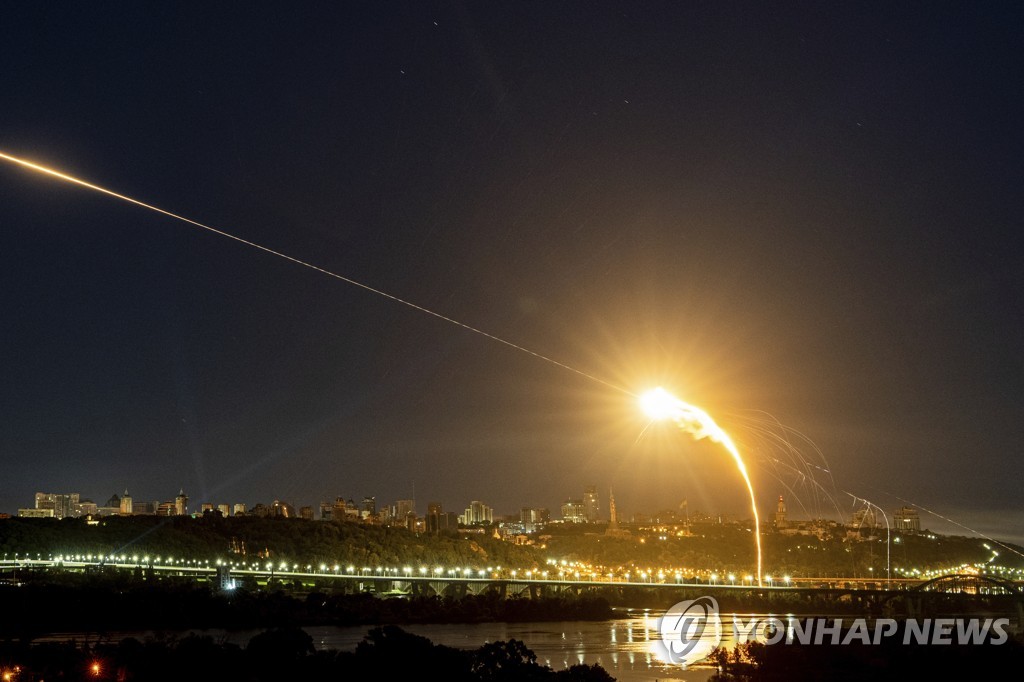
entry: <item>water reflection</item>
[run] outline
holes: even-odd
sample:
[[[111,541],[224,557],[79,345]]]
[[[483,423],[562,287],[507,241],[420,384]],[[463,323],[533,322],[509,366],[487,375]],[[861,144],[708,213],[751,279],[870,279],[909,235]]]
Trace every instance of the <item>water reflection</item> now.
[[[579,664],[599,664],[620,682],[643,682],[655,680],[685,680],[689,682],[705,682],[716,671],[710,665],[698,663],[686,668],[660,659],[654,646],[662,640],[658,625],[659,613],[652,612],[601,622],[480,623],[476,624],[429,624],[401,626],[408,632],[426,637],[434,643],[462,649],[475,649],[488,642],[513,639],[522,640],[536,655],[538,661],[557,670]],[[337,627],[313,626],[304,628],[319,649],[353,651],[372,626]],[[125,637],[172,639],[179,639],[193,633],[244,646],[260,631],[193,630],[169,633],[146,631],[104,633],[102,640],[116,643]],[[97,642],[97,633],[57,633],[36,642],[71,640]]]

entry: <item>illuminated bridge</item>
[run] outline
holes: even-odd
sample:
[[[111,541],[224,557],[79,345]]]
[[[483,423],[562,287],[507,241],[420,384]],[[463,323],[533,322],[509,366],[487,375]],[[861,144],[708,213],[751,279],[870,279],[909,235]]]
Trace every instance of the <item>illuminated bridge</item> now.
[[[224,589],[280,589],[297,595],[326,590],[335,593],[370,593],[381,597],[448,596],[495,594],[505,598],[569,597],[587,595],[603,597],[614,605],[659,607],[705,595],[715,596],[724,608],[755,608],[806,612],[818,608],[840,608],[877,615],[921,615],[969,608],[979,610],[993,608],[1015,614],[1024,623],[1024,584],[985,576],[952,574],[933,579],[801,579],[767,580],[764,586],[753,585],[751,580],[707,583],[664,581],[551,577],[541,572],[491,571],[464,569],[361,568],[300,567],[296,564],[230,565],[180,559],[164,563],[144,557],[109,557],[105,560],[61,557],[50,559],[8,559],[0,561],[0,576],[6,582],[21,582],[31,573],[57,571],[93,572],[108,571],[128,571],[151,578],[176,577],[212,584]]]

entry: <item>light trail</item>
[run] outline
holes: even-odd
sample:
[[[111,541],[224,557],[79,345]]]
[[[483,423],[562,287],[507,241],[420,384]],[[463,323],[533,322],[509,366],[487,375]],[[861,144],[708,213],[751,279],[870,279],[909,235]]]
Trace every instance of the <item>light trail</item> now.
[[[887,563],[886,567],[887,573],[887,589],[889,589],[891,582],[891,528],[888,517],[885,513],[883,509],[876,504],[864,498],[859,497],[847,491],[846,494],[853,498],[854,502],[863,502],[869,509],[873,508],[878,510],[882,515],[886,525],[887,533],[887,554],[886,552]]]
[[[1024,558],[1024,553],[1012,547],[978,531],[916,503],[905,499],[887,491],[876,488],[875,489],[879,491],[914,507],[916,507],[938,518],[953,524],[970,532],[982,538],[994,543]]]
[[[640,397],[642,407],[651,419],[670,419],[681,429],[692,435],[697,441],[706,438],[722,445],[732,456],[748,489],[755,526],[754,532],[757,556],[757,586],[762,587],[762,554],[759,517],[754,490],[744,462],[737,448],[728,434],[702,409],[682,401],[661,388],[656,388],[645,393]]]
[[[142,201],[51,168],[0,151],[0,158],[23,168],[36,172],[97,192],[186,223],[196,227],[302,266],[370,292],[512,348],[630,396],[635,396],[631,391],[569,365],[457,320],[376,288],[254,242]]]

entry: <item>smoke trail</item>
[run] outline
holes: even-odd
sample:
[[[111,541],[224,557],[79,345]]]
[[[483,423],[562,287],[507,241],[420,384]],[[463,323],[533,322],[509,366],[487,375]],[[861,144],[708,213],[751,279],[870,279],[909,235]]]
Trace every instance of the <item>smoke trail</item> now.
[[[755,526],[754,531],[757,554],[757,578],[758,586],[762,586],[762,555],[759,516],[753,487],[745,464],[738,450],[729,435],[703,410],[680,400],[661,388],[657,388],[645,393],[641,398],[642,407],[652,419],[671,419],[679,428],[693,436],[697,441],[706,438],[722,445],[731,454],[744,480],[749,493]]]
[[[64,173],[5,153],[0,152],[0,158],[23,167],[115,198],[164,215],[218,235],[224,237],[321,273],[419,311],[537,358],[601,384],[631,396],[635,395],[626,389],[571,366],[479,329],[457,320],[365,284],[299,259],[199,222]]]

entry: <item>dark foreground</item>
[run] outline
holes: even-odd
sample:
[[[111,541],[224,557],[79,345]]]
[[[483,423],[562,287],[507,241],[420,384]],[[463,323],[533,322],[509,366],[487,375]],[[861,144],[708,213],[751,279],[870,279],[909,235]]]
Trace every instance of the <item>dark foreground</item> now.
[[[168,641],[125,639],[116,644],[82,645],[73,642],[56,644],[0,644],[0,673],[4,682],[34,682],[43,680],[179,682],[184,679],[214,679],[253,682],[307,679],[314,680],[371,679],[440,679],[470,682],[608,682],[614,679],[601,666],[576,665],[559,672],[537,663],[536,656],[519,640],[492,642],[470,652],[442,646],[392,625],[370,630],[354,652],[315,651],[312,638],[300,628],[271,629],[254,637],[245,647],[219,642],[210,637],[193,635]]]

